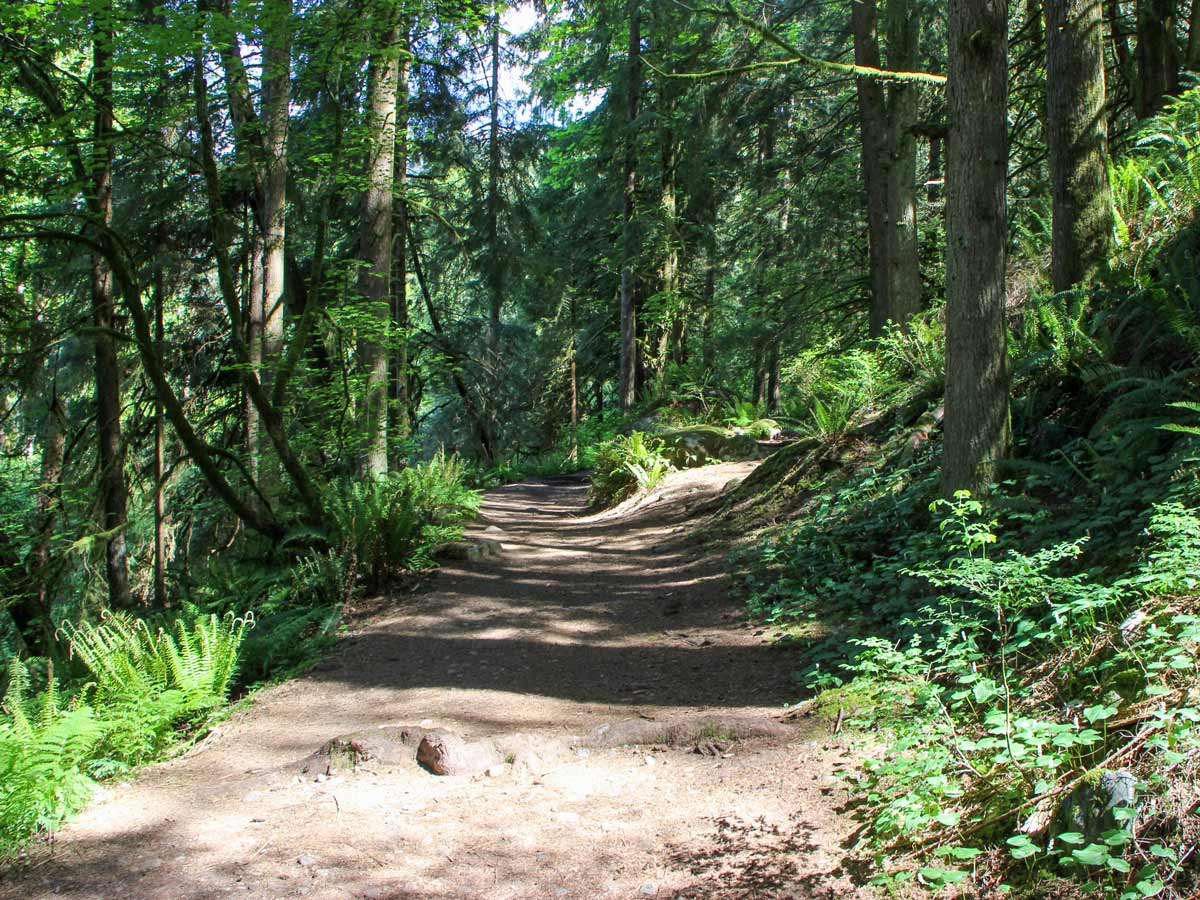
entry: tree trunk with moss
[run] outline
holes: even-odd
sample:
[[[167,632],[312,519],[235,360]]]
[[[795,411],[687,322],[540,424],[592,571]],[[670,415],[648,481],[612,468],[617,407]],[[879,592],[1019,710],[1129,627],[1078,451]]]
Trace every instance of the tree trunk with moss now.
[[[1046,0],[1047,49],[1047,102],[1048,144],[1053,210],[1051,275],[1055,291],[1064,291],[1079,283],[1092,280],[1105,265],[1111,243],[1112,223],[1111,192],[1108,177],[1105,68],[1102,38],[1104,23],[1100,0]]]
[[[890,270],[888,258],[891,237],[888,225],[888,193],[890,153],[888,147],[887,111],[884,89],[878,80],[860,77],[856,81],[856,88],[861,144],[861,167],[866,197],[868,252],[871,297],[869,317],[870,334],[877,337],[882,334],[890,315]],[[854,43],[854,58],[857,65],[879,68],[881,64],[877,31],[877,9],[875,0],[853,0],[851,23]]]
[[[1138,77],[1136,103],[1137,114],[1143,118],[1152,116],[1162,109],[1169,97],[1177,94],[1179,87],[1178,73],[1179,57],[1175,33],[1175,0],[1137,0],[1137,41],[1135,49]]]
[[[887,259],[889,279],[889,320],[903,325],[920,311],[922,288],[916,215],[916,136],[913,130],[917,122],[919,96],[916,84],[892,83],[888,89],[889,163],[887,173],[887,190],[889,241]],[[889,68],[900,71],[911,71],[918,68],[920,16],[917,4],[904,0],[889,0],[887,12],[887,55]]]
[[[1008,135],[1007,5],[1001,0],[951,0],[949,8],[949,64],[947,92],[950,116],[947,182],[947,307],[945,431],[943,453],[942,488],[947,495],[959,490],[982,491],[994,480],[996,462],[1007,454],[1010,445],[1009,384],[1006,356],[1005,306],[1006,302],[1005,269],[1007,230],[1006,190]]]
[[[400,69],[401,31],[398,12],[386,1],[377,8],[374,24],[375,45],[369,63],[367,109],[368,150],[365,193],[359,242],[359,258],[364,264],[360,271],[358,285],[360,300],[370,319],[360,343],[361,367],[365,383],[362,408],[363,454],[361,468],[364,474],[378,476],[388,472],[388,389],[389,359],[386,340],[392,316],[391,298],[393,205],[397,97]]]

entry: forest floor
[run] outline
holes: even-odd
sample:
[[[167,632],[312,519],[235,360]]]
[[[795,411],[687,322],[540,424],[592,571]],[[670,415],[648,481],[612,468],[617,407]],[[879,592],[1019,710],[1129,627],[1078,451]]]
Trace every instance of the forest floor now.
[[[186,756],[146,769],[130,782],[108,786],[83,814],[0,882],[0,897],[125,900],[293,897],[392,900],[598,900],[602,898],[848,898],[856,895],[842,861],[851,825],[837,809],[847,798],[834,775],[850,753],[822,724],[799,725],[785,735],[709,746],[656,746],[574,749],[539,771],[508,763],[476,776],[434,776],[415,766],[362,767],[348,774],[302,772],[303,762],[332,737],[398,723],[442,727],[471,738],[519,733],[554,747],[607,723],[697,717],[778,717],[788,696],[788,662],[730,601],[720,546],[704,545],[704,502],[754,466],[739,462],[674,473],[647,497],[589,516],[583,481],[545,478],[489,492],[477,531],[504,542],[501,558],[446,564],[425,591],[387,599],[357,621],[325,662],[304,677],[262,691]]]

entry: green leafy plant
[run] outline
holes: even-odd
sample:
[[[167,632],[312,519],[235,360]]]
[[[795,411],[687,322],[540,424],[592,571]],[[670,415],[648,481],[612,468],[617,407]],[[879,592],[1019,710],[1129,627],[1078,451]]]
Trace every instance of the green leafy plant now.
[[[347,575],[341,580],[350,589],[361,576],[369,589],[378,589],[402,572],[427,568],[433,565],[433,556],[438,548],[459,538],[464,525],[478,510],[479,494],[466,486],[466,470],[458,458],[440,453],[428,462],[393,472],[382,478],[346,481],[336,486],[327,501],[327,510],[333,522],[335,543],[345,562]]]
[[[179,691],[188,710],[199,710],[214,707],[224,702],[236,667],[238,651],[247,632],[254,624],[253,616],[219,618],[214,614],[176,618],[172,625],[154,631],[146,620],[119,613],[106,612],[99,623],[63,626],[73,654],[83,662],[94,679],[90,684],[98,703],[107,705],[151,697],[170,691]]]
[[[644,491],[653,488],[672,468],[671,463],[663,453],[663,442],[636,431],[629,435],[618,437],[602,445],[597,451],[595,465],[592,475],[590,497],[593,503],[599,504],[615,502],[637,491]]]
[[[8,687],[0,707],[0,811],[0,857],[16,850],[34,833],[54,830],[67,816],[80,809],[90,796],[94,781],[85,771],[85,764],[102,737],[103,728],[89,707],[76,705],[63,709],[56,680],[51,675],[46,689],[33,702],[28,699],[29,677],[24,665],[14,659],[8,666]]]

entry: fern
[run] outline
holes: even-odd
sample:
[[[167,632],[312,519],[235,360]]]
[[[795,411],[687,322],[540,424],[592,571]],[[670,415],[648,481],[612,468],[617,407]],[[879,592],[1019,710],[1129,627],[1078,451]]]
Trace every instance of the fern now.
[[[458,458],[440,453],[428,462],[372,479],[342,483],[334,487],[326,505],[333,525],[334,537],[350,574],[361,570],[371,588],[381,588],[388,579],[403,571],[431,567],[436,548],[461,536],[461,525],[475,516],[480,500],[479,493],[466,487],[466,469]]]
[[[28,701],[29,677],[24,666],[15,658],[9,665],[9,685],[3,700],[4,716],[0,716],[0,855],[11,853],[37,832],[52,830],[87,801],[94,783],[83,770],[84,763],[102,737],[103,729],[90,708],[84,706],[62,710],[57,683],[51,675],[47,690],[33,702]]]

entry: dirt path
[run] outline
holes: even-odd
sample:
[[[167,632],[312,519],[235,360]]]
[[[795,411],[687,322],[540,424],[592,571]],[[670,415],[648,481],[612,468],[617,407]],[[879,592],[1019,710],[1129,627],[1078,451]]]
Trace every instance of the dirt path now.
[[[727,597],[719,552],[699,547],[693,509],[752,466],[728,464],[673,475],[642,505],[584,518],[585,486],[569,480],[535,481],[490,492],[482,512],[505,548],[502,559],[447,565],[427,593],[411,596],[342,641],[331,659],[304,678],[267,690],[186,757],[148,769],[130,784],[111,786],[58,838],[53,855],[0,882],[2,897],[137,900],[189,898],[376,898],[380,900],[500,900],[632,898],[840,898],[854,895],[836,866],[848,825],[832,810],[842,797],[829,778],[841,755],[824,732],[796,732],[793,738],[737,744],[715,757],[662,747],[580,750],[541,773],[507,765],[491,777],[436,777],[413,767],[359,771],[316,780],[298,764],[331,737],[394,723],[436,725],[475,737],[523,731],[556,742],[614,720],[703,714],[772,715],[787,695],[787,663],[741,622]]]

